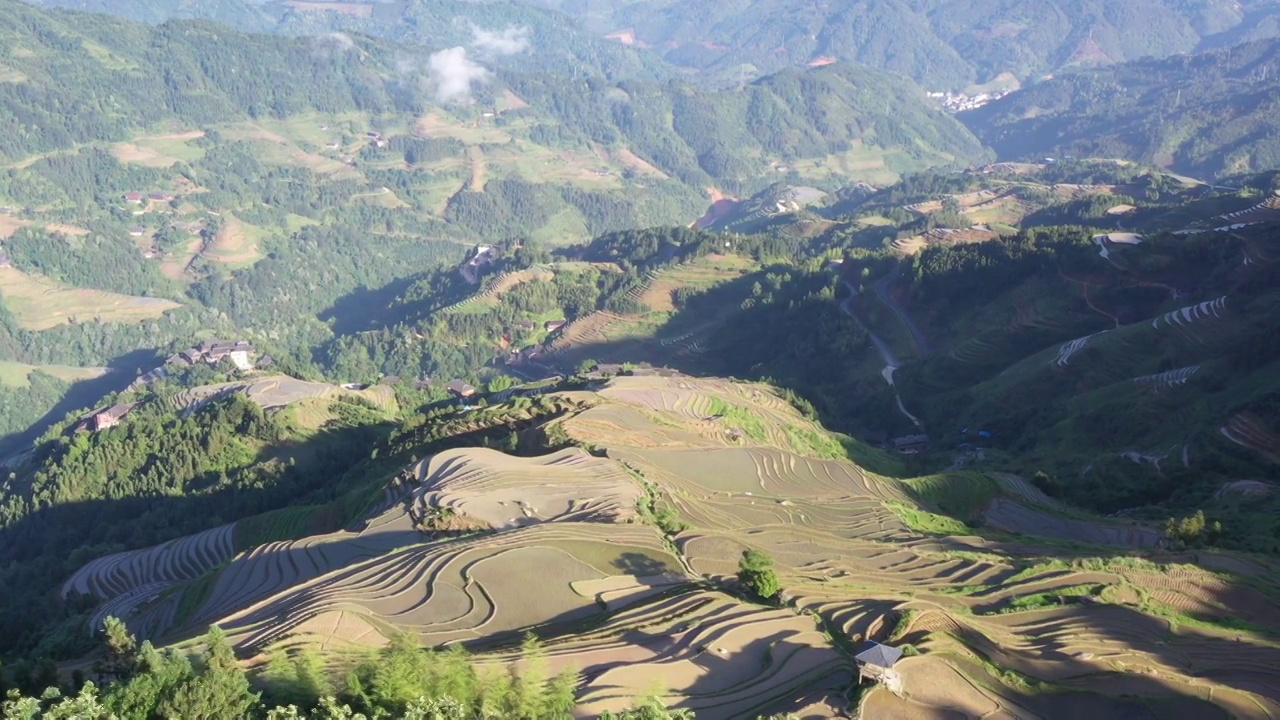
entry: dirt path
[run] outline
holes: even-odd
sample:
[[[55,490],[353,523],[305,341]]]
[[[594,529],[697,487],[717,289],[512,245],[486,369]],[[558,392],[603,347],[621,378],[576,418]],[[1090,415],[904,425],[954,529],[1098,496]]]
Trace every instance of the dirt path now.
[[[1085,281],[1068,276],[1058,267],[1058,273],[1063,279],[1073,283],[1081,284],[1083,297],[1088,307],[1092,310],[1108,318],[1113,321],[1115,328],[1120,328],[1121,324],[1118,318],[1095,305],[1090,295],[1091,284]]]
[[[487,161],[482,150],[477,146],[473,146],[468,147],[467,153],[470,164],[471,174],[468,189],[474,192],[483,192],[487,181]]]

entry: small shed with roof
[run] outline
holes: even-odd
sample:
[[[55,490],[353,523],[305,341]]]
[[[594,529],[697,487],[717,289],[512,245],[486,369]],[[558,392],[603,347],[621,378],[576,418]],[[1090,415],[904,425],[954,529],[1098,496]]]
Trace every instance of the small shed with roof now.
[[[867,678],[885,684],[887,688],[896,693],[900,693],[902,688],[902,677],[893,667],[902,657],[904,653],[901,649],[873,641],[869,641],[861,647],[855,657],[859,672],[859,683]]]

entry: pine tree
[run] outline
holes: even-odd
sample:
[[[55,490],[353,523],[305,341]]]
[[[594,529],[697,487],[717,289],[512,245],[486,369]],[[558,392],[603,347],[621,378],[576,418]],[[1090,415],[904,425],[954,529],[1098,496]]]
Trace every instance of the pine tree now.
[[[112,680],[120,680],[129,678],[137,668],[137,642],[123,621],[113,616],[108,616],[104,621],[103,632],[106,649],[104,658],[96,666],[99,675]]]
[[[247,678],[239,666],[229,642],[222,631],[214,626],[205,638],[210,646],[205,654],[203,671],[177,689],[172,700],[161,706],[161,714],[170,717],[180,717],[192,720],[238,720],[247,716],[250,710],[257,705],[259,696],[252,692]]]

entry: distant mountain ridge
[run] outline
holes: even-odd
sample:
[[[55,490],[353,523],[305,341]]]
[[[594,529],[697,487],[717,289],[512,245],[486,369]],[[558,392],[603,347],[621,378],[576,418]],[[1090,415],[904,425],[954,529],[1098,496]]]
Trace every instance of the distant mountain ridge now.
[[[620,4],[574,0],[534,0],[580,17],[586,25],[603,34],[618,31],[627,42],[647,46],[674,64],[716,74],[730,82],[745,64],[753,71],[768,73],[780,67],[830,59],[859,62],[907,74],[934,89],[959,89],[972,82],[982,83],[1008,71],[1024,81],[1068,66],[1106,64],[1150,56],[1165,56],[1280,35],[1280,4],[1270,0],[1225,3],[1212,0],[1131,0],[1120,3],[1099,0],[1005,1],[882,0],[833,3],[801,3],[790,0],[762,0],[730,4],[708,0],[689,2],[653,0]]]
[[[1265,40],[1196,55],[1139,61],[1063,75],[1023,90],[961,116],[962,120],[1005,160],[1064,155],[1114,157],[1153,163],[1187,173],[1214,176],[1257,172],[1280,166],[1280,50],[1280,40]]]
[[[0,111],[25,128],[0,140],[0,155],[11,158],[87,142],[125,138],[129,131],[172,120],[195,125],[263,116],[282,117],[308,111],[422,114],[441,105],[439,87],[452,76],[429,69],[425,51],[360,36],[276,39],[244,33],[204,21],[180,21],[153,27],[97,16],[90,23],[64,11],[44,11],[10,0],[0,4],[11,48],[25,50],[0,59]],[[563,124],[547,142],[578,144],[628,142],[646,161],[688,183],[747,182],[774,163],[846,153],[853,143],[876,154],[903,151],[911,161],[883,161],[893,172],[955,162],[967,164],[983,157],[981,145],[960,125],[936,109],[910,81],[867,68],[847,66],[781,73],[735,92],[716,93],[673,82],[660,83],[633,78],[619,85],[597,76],[581,84],[563,75],[498,70],[476,66],[457,104],[467,107],[472,99],[492,106],[505,84]],[[63,112],[94,107],[96,112]]]
[[[426,46],[463,43],[474,26],[527,26],[541,52],[521,64],[548,71],[571,72],[570,60],[612,78],[672,76],[691,70],[726,86],[786,68],[836,61],[855,62],[907,75],[933,89],[959,89],[1009,73],[1024,82],[1068,67],[1097,65],[1197,51],[1280,35],[1280,4],[1273,0],[1247,0],[1229,3],[1212,0],[1131,0],[1121,3],[1098,0],[1012,0],[996,3],[985,0],[885,0],[808,4],[793,0],[754,0],[746,2],[647,0],[623,3],[582,0],[506,0],[479,3],[462,0],[427,0],[409,3],[369,2],[340,3],[228,0],[192,4],[175,0],[41,0],[41,4],[104,12],[153,23],[179,18],[211,19],[248,30],[292,34],[356,31]]]

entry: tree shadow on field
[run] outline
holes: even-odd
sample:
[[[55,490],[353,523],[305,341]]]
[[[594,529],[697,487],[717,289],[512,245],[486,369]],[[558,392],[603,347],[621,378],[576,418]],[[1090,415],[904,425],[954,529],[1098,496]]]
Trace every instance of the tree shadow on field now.
[[[636,576],[642,578],[657,576],[669,573],[670,569],[667,565],[653,558],[641,553],[627,552],[622,554],[610,563],[624,574]]]

